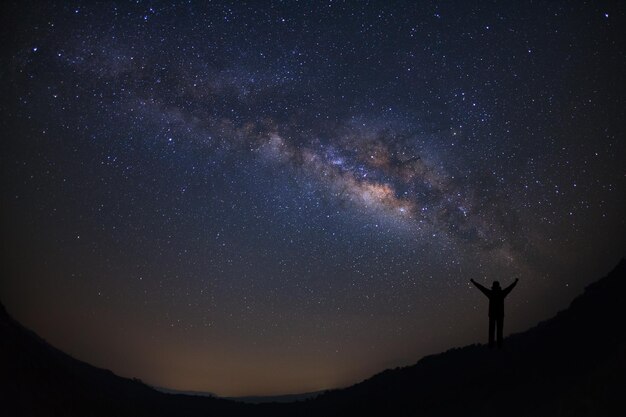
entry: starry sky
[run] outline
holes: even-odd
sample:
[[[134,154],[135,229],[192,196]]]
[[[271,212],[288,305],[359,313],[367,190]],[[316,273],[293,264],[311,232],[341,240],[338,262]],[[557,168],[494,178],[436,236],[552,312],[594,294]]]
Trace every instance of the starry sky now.
[[[505,333],[522,331],[563,309],[586,285],[606,273],[624,255],[626,199],[626,62],[624,5],[619,1],[420,2],[156,2],[4,2],[2,6],[2,57],[0,73],[2,274],[0,296],[10,313],[54,345],[80,359],[157,386],[229,396],[295,393],[347,386],[386,368],[414,363],[423,356],[466,344],[486,342],[488,302],[468,282],[521,281],[507,299]]]

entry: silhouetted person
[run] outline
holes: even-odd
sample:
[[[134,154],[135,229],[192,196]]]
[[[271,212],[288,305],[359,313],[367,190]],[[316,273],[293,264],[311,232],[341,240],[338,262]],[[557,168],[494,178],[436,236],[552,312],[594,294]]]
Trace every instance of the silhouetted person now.
[[[482,292],[489,298],[489,347],[493,347],[494,343],[494,334],[497,329],[497,344],[498,348],[502,348],[503,336],[504,302],[504,299],[518,283],[519,279],[516,279],[511,285],[504,289],[501,288],[498,281],[494,281],[490,290],[475,281],[472,278],[470,281]]]

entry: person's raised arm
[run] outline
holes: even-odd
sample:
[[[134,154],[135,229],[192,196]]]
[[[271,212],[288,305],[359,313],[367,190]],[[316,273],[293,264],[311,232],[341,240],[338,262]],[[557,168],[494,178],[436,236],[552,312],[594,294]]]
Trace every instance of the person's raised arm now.
[[[483,286],[472,279],[470,279],[470,282],[473,284],[482,292],[487,296],[489,297],[490,293],[490,290],[489,290]]]
[[[511,291],[517,284],[519,280],[520,279],[516,279],[513,283],[503,290],[505,296],[509,294]]]

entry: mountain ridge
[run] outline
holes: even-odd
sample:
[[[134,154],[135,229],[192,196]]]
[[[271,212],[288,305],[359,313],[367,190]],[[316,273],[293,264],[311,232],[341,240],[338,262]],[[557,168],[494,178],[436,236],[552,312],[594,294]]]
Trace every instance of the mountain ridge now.
[[[506,337],[504,351],[490,350],[483,345],[474,344],[423,357],[414,365],[386,370],[347,388],[329,390],[315,397],[287,404],[267,403],[253,405],[220,398],[170,394],[157,391],[137,379],[127,379],[77,360],[53,347],[9,316],[0,303],[0,377],[2,404],[10,409],[9,415],[149,415],[153,416],[248,415],[267,416],[298,415],[302,416],[363,415],[416,415],[431,416],[464,415],[468,416],[525,415],[594,415],[611,416],[626,415],[626,406],[619,403],[620,393],[626,385],[626,333],[619,319],[623,314],[621,303],[626,284],[626,262],[623,258],[607,276],[591,284],[565,310],[525,331]]]

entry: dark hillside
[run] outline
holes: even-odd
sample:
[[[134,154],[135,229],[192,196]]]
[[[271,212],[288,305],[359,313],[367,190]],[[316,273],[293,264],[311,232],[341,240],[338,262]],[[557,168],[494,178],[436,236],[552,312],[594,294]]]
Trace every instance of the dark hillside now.
[[[349,388],[327,392],[313,399],[289,404],[244,404],[217,398],[167,394],[157,391],[137,380],[126,379],[74,359],[54,348],[12,319],[2,307],[0,311],[0,393],[3,415],[26,416],[204,416],[279,415],[324,416],[341,415],[474,416],[626,416],[626,402],[622,397],[626,389],[626,327],[623,323],[625,305],[626,262],[622,261],[609,275],[591,285],[565,311],[527,331],[507,338],[504,351],[491,350],[481,345],[467,346],[424,358],[415,365],[383,372]]]
[[[386,371],[352,387],[324,395],[309,405],[311,414],[328,415],[339,415],[351,412],[366,415],[381,415],[387,412],[397,415],[450,416],[455,415],[476,416],[573,415],[626,416],[626,403],[621,397],[626,390],[626,327],[623,323],[625,305],[623,301],[626,284],[626,263],[623,259],[608,276],[588,286],[583,294],[575,299],[565,311],[527,331],[507,338],[504,351],[493,351],[479,345],[469,346],[424,358],[414,366]]]

